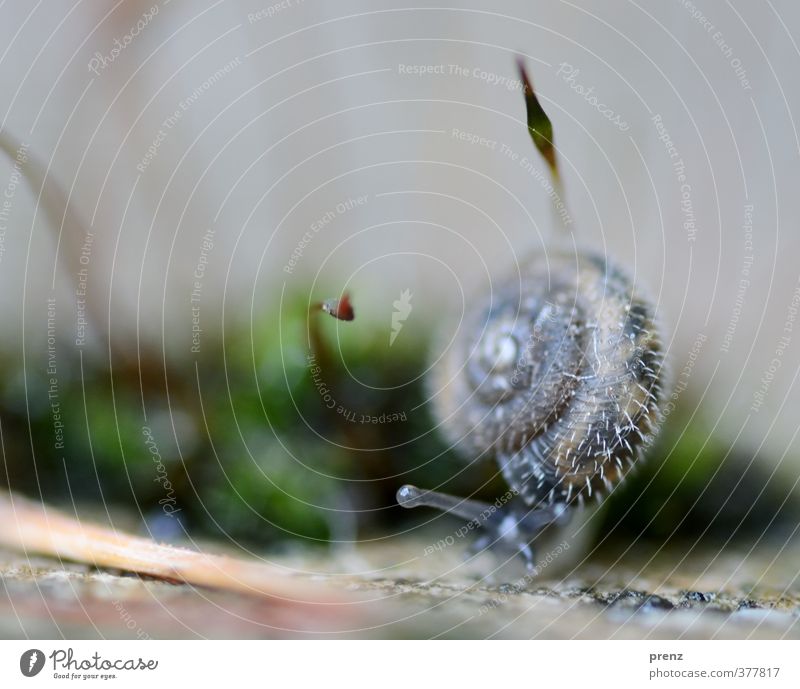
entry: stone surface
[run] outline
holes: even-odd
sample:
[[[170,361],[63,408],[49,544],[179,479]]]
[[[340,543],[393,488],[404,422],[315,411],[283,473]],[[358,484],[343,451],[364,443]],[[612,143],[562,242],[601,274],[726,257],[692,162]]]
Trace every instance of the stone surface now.
[[[569,574],[529,577],[514,566],[487,579],[484,575],[496,566],[492,555],[483,555],[466,563],[458,547],[430,553],[419,538],[410,538],[387,545],[365,545],[355,550],[330,554],[297,552],[282,556],[281,562],[320,582],[341,592],[345,604],[334,608],[279,604],[259,598],[148,579],[119,572],[102,572],[77,564],[67,564],[0,551],[0,636],[7,638],[225,638],[343,637],[404,638],[800,638],[800,594],[797,583],[797,548],[712,552],[676,557],[676,552],[630,553],[619,559],[587,562]]]

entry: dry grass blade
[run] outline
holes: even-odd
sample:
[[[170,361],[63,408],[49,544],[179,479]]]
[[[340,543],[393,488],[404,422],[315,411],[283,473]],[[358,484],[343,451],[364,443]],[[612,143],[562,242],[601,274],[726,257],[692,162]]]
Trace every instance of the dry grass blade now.
[[[27,553],[37,553],[106,568],[114,568],[185,583],[267,597],[277,604],[320,606],[320,613],[325,614],[325,607],[334,608],[345,602],[341,594],[315,582],[292,577],[282,569],[268,564],[209,554],[157,543],[151,540],[90,523],[85,523],[39,503],[4,492],[0,494],[0,545]]]

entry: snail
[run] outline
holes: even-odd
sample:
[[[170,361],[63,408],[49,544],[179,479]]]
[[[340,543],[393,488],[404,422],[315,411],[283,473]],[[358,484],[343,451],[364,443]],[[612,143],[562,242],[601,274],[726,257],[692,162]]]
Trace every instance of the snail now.
[[[634,291],[634,283],[621,266],[592,250],[555,248],[526,259],[510,279],[502,280],[492,294],[476,298],[454,341],[428,375],[428,383],[434,415],[446,437],[466,461],[493,457],[510,489],[511,498],[491,505],[405,485],[397,493],[398,503],[404,507],[432,506],[469,520],[485,532],[475,545],[478,550],[490,545],[509,547],[523,556],[529,569],[534,569],[534,542],[548,527],[568,524],[576,506],[591,497],[601,501],[639,460],[659,429],[664,395],[664,354],[652,302]],[[550,125],[520,64],[532,138],[558,179]]]

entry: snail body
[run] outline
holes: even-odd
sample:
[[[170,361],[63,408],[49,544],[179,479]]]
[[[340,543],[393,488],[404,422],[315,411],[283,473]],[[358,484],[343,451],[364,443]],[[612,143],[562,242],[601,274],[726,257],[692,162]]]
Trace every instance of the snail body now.
[[[487,532],[478,547],[499,543],[517,549],[533,567],[532,543],[549,527],[569,522],[575,507],[591,497],[601,500],[641,458],[659,427],[664,396],[662,371],[664,356],[652,305],[634,291],[634,283],[622,269],[597,253],[555,250],[531,257],[486,297],[475,299],[457,334],[430,373],[428,382],[434,417],[448,440],[465,461],[495,459],[514,497],[500,509],[488,509],[485,504],[406,486],[397,493],[403,507],[432,506],[477,522]]]

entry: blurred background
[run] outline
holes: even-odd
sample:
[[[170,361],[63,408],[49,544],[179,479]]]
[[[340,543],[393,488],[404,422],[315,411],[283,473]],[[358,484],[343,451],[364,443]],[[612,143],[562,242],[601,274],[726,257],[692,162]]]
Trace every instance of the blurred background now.
[[[475,295],[486,291],[521,260],[564,233],[622,263],[657,304],[675,385],[663,434],[646,467],[612,497],[601,531],[612,541],[786,543],[798,526],[800,364],[798,236],[800,140],[797,129],[800,8],[793,2],[588,1],[415,3],[413,9],[388,0],[284,0],[280,2],[125,0],[58,4],[7,2],[0,9],[0,129],[6,154],[0,162],[0,406],[5,484],[57,504],[128,514],[138,529],[175,542],[190,536],[256,549],[388,541],[435,516],[406,513],[394,506],[394,491],[405,482],[491,499],[505,490],[493,466],[464,465],[439,438],[422,381]],[[528,139],[514,60],[522,55],[553,124],[571,223],[564,230],[553,220],[544,167]],[[348,291],[358,317],[351,324],[308,313],[314,303]]]

